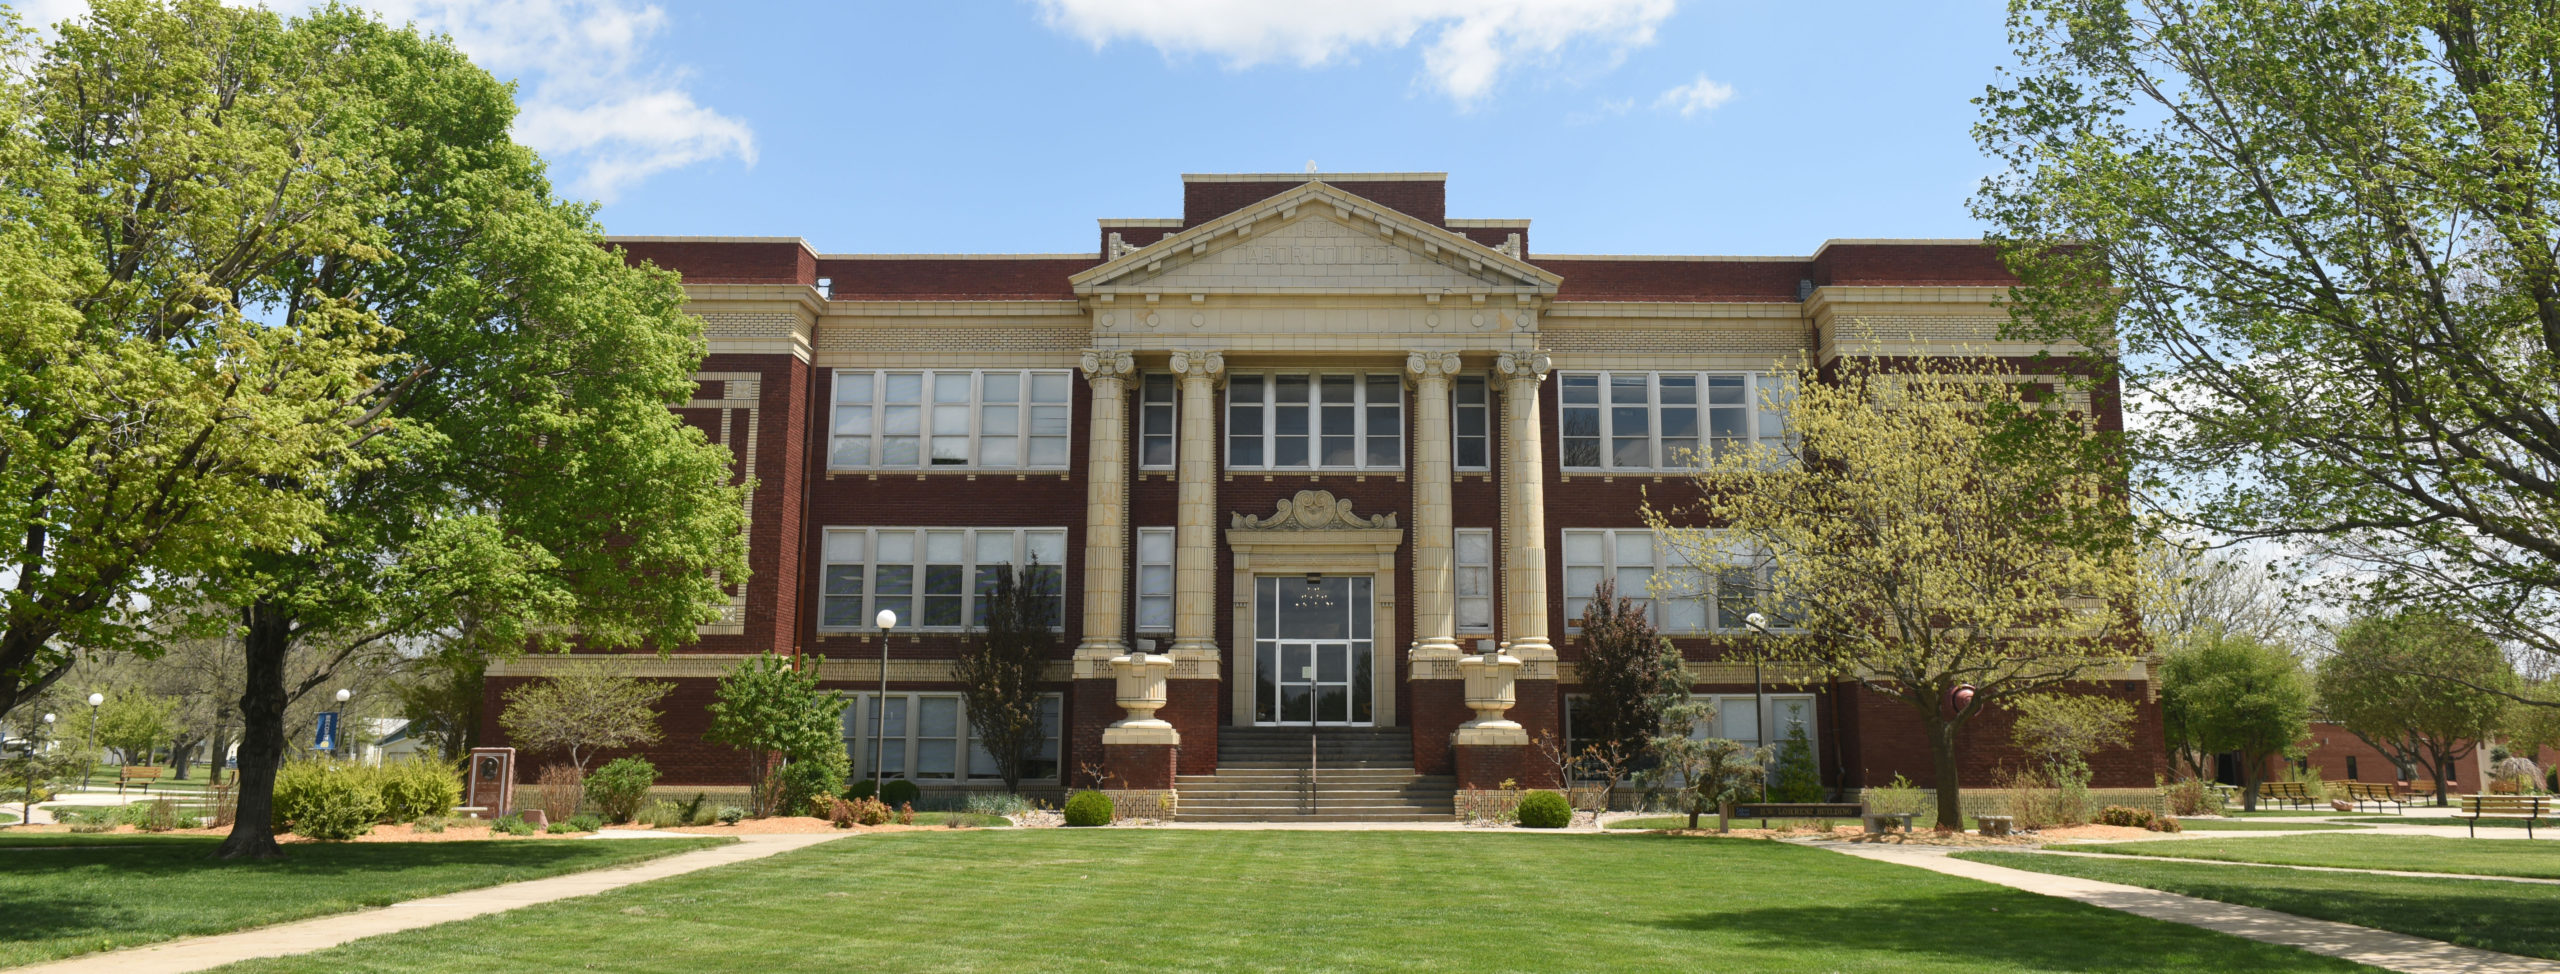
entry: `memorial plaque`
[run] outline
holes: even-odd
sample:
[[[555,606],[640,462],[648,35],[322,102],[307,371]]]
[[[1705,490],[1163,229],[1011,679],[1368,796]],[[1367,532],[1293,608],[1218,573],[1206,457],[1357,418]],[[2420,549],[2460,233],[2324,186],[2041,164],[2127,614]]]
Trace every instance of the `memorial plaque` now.
[[[483,809],[482,816],[493,820],[505,816],[512,810],[515,752],[513,748],[494,747],[490,748],[475,748],[470,752],[466,785],[465,805]]]

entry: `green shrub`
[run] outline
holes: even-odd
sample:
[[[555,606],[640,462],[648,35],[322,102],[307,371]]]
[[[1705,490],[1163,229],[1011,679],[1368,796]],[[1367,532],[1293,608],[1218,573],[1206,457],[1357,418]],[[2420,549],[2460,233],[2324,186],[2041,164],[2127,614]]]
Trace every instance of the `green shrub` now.
[[[805,814],[812,798],[830,798],[845,790],[845,779],[850,770],[849,761],[842,747],[821,750],[811,757],[793,760],[782,771],[779,786],[782,790],[782,803],[777,808]]]
[[[493,821],[491,828],[494,833],[516,836],[529,836],[535,833],[534,827],[520,816],[512,814]]]
[[[327,762],[295,762],[278,769],[273,794],[273,813],[289,831],[315,839],[344,840],[370,833],[372,826],[383,819],[386,805],[379,790],[377,776],[368,769]]]
[[[595,832],[602,828],[604,823],[600,816],[590,813],[580,813],[565,820],[551,823],[546,830],[549,834],[566,834],[582,832]]]
[[[877,793],[877,781],[867,778],[851,783],[840,795],[849,800],[875,797]]]
[[[88,833],[103,833],[113,831],[116,826],[111,824],[93,823],[86,824],[75,824],[70,827],[70,832],[77,834]]]
[[[72,826],[105,826],[112,829],[120,810],[112,808],[68,806],[51,809],[55,821]]]
[[[1030,802],[1018,795],[1001,792],[975,792],[967,796],[963,810],[973,814],[1007,817],[1027,811],[1032,807]]]
[[[1888,785],[1865,788],[1862,803],[1869,814],[1914,814],[1916,827],[1934,826],[1934,801],[1928,792],[1918,787],[1905,776],[1898,773]]]
[[[1776,749],[1774,780],[1769,789],[1771,801],[1799,803],[1820,802],[1824,797],[1824,789],[1820,781],[1816,755],[1801,724],[1791,726],[1787,739]]]
[[[2095,824],[2123,827],[2138,828],[2160,832],[2180,832],[2183,828],[2174,817],[2158,815],[2151,810],[2124,806],[2107,806],[2094,817]]]
[[[706,807],[707,793],[698,792],[681,806],[682,814],[679,824],[699,826],[707,825],[716,820],[716,810]]]
[[[425,817],[449,815],[458,805],[462,795],[461,781],[457,767],[441,761],[423,759],[389,764],[372,770],[385,807],[383,822],[414,821]]]
[[[1064,824],[1071,827],[1088,827],[1109,825],[1114,818],[1114,807],[1109,797],[1097,791],[1086,790],[1077,792],[1067,800],[1064,810]]]
[[[441,833],[447,830],[449,824],[447,819],[442,815],[427,815],[416,818],[412,824],[415,831],[430,834]]]
[[[653,764],[639,757],[623,757],[607,763],[588,776],[585,781],[585,798],[607,821],[624,822],[633,820],[659,775]]]
[[[717,820],[724,825],[736,825],[745,815],[745,810],[737,806],[721,806],[717,813]]]
[[[884,804],[893,807],[912,804],[921,797],[921,790],[915,782],[905,779],[891,779],[881,786],[879,797]]]
[[[1560,828],[1570,825],[1573,810],[1564,796],[1554,791],[1532,790],[1523,795],[1517,808],[1518,821],[1522,827],[1543,829]]]
[[[176,820],[176,828],[183,830],[199,829],[204,827],[204,818],[194,815],[181,815]]]

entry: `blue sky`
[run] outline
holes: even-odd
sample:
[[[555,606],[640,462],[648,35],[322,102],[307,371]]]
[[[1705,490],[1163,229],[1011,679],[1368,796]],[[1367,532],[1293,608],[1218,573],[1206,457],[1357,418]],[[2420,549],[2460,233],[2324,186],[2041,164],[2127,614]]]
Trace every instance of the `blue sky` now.
[[[1806,254],[1826,238],[1978,235],[1963,201],[1991,166],[1971,143],[1972,99],[2006,59],[2002,3],[1675,3],[1671,0],[1050,0],[921,3],[383,0],[388,15],[440,27],[501,76],[523,79],[521,137],[553,159],[562,191],[606,199],[600,218],[614,234],[801,235],[825,252],[1060,252],[1092,249],[1095,217],[1178,216],[1182,171],[1409,170],[1448,171],[1452,217],[1533,217],[1533,250],[1548,253]]]

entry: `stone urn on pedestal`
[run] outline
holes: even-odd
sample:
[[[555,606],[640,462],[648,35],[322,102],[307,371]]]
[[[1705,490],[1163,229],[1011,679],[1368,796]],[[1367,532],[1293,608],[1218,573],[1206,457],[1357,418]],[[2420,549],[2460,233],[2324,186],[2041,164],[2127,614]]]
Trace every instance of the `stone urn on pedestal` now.
[[[1506,719],[1505,714],[1516,702],[1516,683],[1524,662],[1520,659],[1500,652],[1461,656],[1456,662],[1463,680],[1464,703],[1474,712],[1474,717],[1458,728],[1454,742],[1458,746],[1520,746],[1529,743],[1526,733],[1519,723]]]
[[[1116,675],[1116,701],[1128,715],[1103,729],[1105,772],[1115,786],[1125,790],[1171,790],[1180,735],[1171,724],[1155,715],[1168,703],[1168,680],[1174,663],[1170,656],[1136,652],[1110,659]]]

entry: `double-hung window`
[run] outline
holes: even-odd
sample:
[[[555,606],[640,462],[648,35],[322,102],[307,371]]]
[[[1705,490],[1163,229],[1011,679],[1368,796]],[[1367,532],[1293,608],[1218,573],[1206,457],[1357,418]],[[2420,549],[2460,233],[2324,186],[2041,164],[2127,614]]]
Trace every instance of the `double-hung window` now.
[[[1063,370],[839,370],[835,371],[829,462],[830,468],[912,468],[1065,469],[1069,459],[1071,373]]]
[[[1174,624],[1175,528],[1139,528],[1137,532],[1136,611],[1136,630],[1143,632],[1170,632]]]
[[[823,541],[821,629],[838,630],[869,629],[878,610],[895,611],[901,628],[950,631],[983,623],[998,571],[1009,566],[1020,573],[1016,578],[1039,598],[1052,628],[1063,625],[1065,528],[863,528],[827,528]]]
[[[1653,532],[1641,529],[1563,531],[1567,625],[1574,629],[1602,580],[1615,579],[1617,594],[1647,609],[1647,617],[1660,631],[1676,633],[1733,632],[1748,630],[1744,619],[1754,608],[1759,594],[1766,589],[1770,569],[1759,559],[1721,552],[1711,565],[1695,565],[1683,552],[1658,543]]]
[[[1176,385],[1174,376],[1168,373],[1149,373],[1141,376],[1139,407],[1140,451],[1139,464],[1142,469],[1170,469],[1175,465],[1177,433],[1176,425]]]
[[[1783,449],[1787,438],[1783,408],[1792,395],[1789,376],[1777,373],[1731,372],[1565,372],[1559,378],[1561,465],[1568,470],[1666,471],[1687,469],[1739,451],[1754,441],[1772,449]]]
[[[1383,470],[1402,468],[1402,377],[1396,374],[1333,374],[1273,373],[1234,375],[1228,381],[1228,467],[1242,469],[1310,469]]]
[[[1493,552],[1491,529],[1458,529],[1454,531],[1456,590],[1456,627],[1463,632],[1491,632],[1493,628]]]
[[[1453,456],[1455,469],[1462,471],[1483,471],[1491,469],[1491,409],[1488,379],[1482,375],[1461,375],[1456,378],[1452,388]]]
[[[966,718],[966,703],[956,694],[892,692],[884,699],[875,693],[851,693],[841,719],[841,734],[857,780],[874,774],[874,756],[878,757],[878,771],[885,776],[929,781],[998,780],[1002,773],[995,758],[975,736]],[[1058,778],[1061,699],[1052,693],[1041,698],[1039,715],[1043,744],[1025,758],[1022,777],[1028,780],[1053,780]]]

